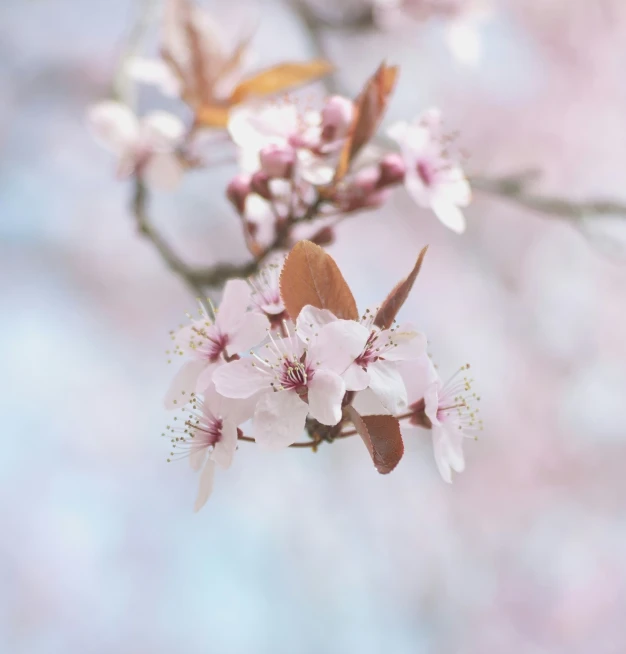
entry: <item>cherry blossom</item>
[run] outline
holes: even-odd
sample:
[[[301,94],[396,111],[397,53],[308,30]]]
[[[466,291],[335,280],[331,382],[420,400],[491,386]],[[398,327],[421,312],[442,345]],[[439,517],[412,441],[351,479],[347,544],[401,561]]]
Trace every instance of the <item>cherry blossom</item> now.
[[[246,281],[236,279],[227,281],[219,309],[213,310],[213,320],[205,306],[201,305],[200,319],[192,319],[190,325],[184,326],[172,335],[174,355],[189,357],[174,377],[165,399],[166,408],[173,408],[189,399],[191,392],[200,392],[208,385],[215,370],[229,358],[262,342],[266,337],[269,324],[267,318],[262,314],[248,311],[251,301],[252,291]]]
[[[184,456],[188,457],[193,470],[201,471],[198,492],[194,510],[198,511],[206,503],[212,492],[216,465],[227,470],[231,465],[237,446],[238,434],[237,427],[252,416],[254,404],[246,400],[231,400],[218,395],[212,382],[201,395],[193,394],[189,405],[181,409],[185,418],[183,427],[175,427],[168,425],[166,435],[170,437],[173,449],[168,462]]]
[[[452,471],[459,473],[465,469],[465,461],[463,451],[463,441],[467,438],[475,438],[482,429],[482,420],[478,417],[479,409],[474,406],[480,399],[472,389],[473,380],[466,375],[470,364],[463,365],[444,383],[428,356],[424,354],[418,361],[402,364],[402,371],[409,398],[411,415],[410,424],[431,429],[435,461],[442,478],[449,484],[452,480]]]
[[[245,172],[252,172],[260,168],[272,178],[285,178],[295,175],[315,185],[328,184],[334,175],[338,154],[349,130],[353,112],[353,102],[339,96],[328,97],[322,110],[303,109],[291,99],[261,104],[250,103],[233,108],[230,113],[228,129],[232,139],[242,150],[241,165]]]
[[[462,233],[465,229],[465,219],[459,207],[467,207],[471,198],[471,190],[462,170],[450,152],[450,140],[441,132],[441,117],[438,110],[429,110],[412,123],[398,122],[390,127],[388,134],[400,145],[406,168],[404,182],[408,192],[419,206],[432,209],[442,223],[457,233]]]
[[[287,317],[285,307],[280,294],[280,277],[282,265],[285,259],[282,256],[264,266],[258,274],[249,280],[251,286],[253,290],[252,301],[254,309],[266,316],[270,321],[273,327],[279,327]]]
[[[408,323],[382,330],[373,324],[374,313],[368,310],[362,318],[359,326],[365,339],[364,347],[343,375],[347,390],[358,391],[370,388],[387,411],[393,414],[406,410],[408,401],[404,382],[396,362],[417,358],[424,353],[426,345],[426,337]],[[329,311],[309,306],[302,310],[298,323],[298,335],[309,338],[324,325],[334,322],[338,319]]]
[[[279,449],[295,442],[304,429],[306,418],[310,416],[325,425],[336,425],[342,418],[342,402],[347,388],[342,376],[363,349],[367,338],[367,331],[354,321],[337,320],[323,326],[308,339],[300,336],[304,318],[298,317],[295,334],[289,333],[286,338],[272,338],[260,354],[254,353],[252,358],[233,361],[215,371],[214,380],[218,392],[226,397],[246,399],[259,394],[253,420],[253,434],[258,444],[268,449]]]
[[[182,142],[185,132],[184,124],[175,116],[163,111],[153,111],[139,120],[127,105],[112,101],[105,101],[91,107],[88,112],[88,121],[95,137],[103,146],[118,156],[118,177],[125,178],[136,176],[141,177],[148,185],[158,189],[171,190],[179,184],[184,171],[183,166],[176,152]]]

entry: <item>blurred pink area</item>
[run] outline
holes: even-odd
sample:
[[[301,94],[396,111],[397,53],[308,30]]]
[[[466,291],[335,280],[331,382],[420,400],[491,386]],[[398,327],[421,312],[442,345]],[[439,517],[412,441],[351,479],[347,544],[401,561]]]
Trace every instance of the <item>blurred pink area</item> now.
[[[616,654],[626,651],[626,519],[624,510],[626,441],[626,262],[608,253],[600,237],[609,230],[626,247],[625,217],[598,218],[593,240],[565,221],[546,217],[477,192],[467,214],[469,231],[457,237],[399,190],[388,207],[344,221],[331,250],[362,307],[373,305],[409,270],[421,246],[430,244],[427,260],[403,317],[417,322],[429,337],[431,352],[444,377],[470,361],[487,428],[478,442],[466,446],[467,470],[449,487],[436,474],[428,433],[412,444],[396,472],[378,477],[361,443],[351,438],[313,454],[292,450],[269,456],[242,445],[232,471],[220,475],[211,501],[198,516],[191,512],[197,480],[185,465],[166,465],[167,443],[158,437],[167,419],[160,402],[173,370],[166,365],[167,331],[181,322],[194,301],[135,229],[126,210],[130,189],[114,180],[112,160],[91,141],[84,126],[84,108],[107,94],[114,65],[138,6],[128,1],[4,1],[0,9],[0,222],[2,238],[2,338],[4,446],[0,459],[1,517],[0,651],[13,653],[204,652],[381,652]],[[458,63],[442,41],[440,21],[421,24],[408,33],[326,31],[323,37],[345,87],[353,93],[383,58],[401,65],[402,77],[388,119],[407,119],[436,104],[468,153],[467,173],[497,176],[538,168],[536,191],[568,198],[613,197],[626,202],[623,180],[626,167],[626,4],[621,0],[502,0],[481,27],[482,58],[474,68]],[[191,174],[175,194],[155,194],[150,205],[155,222],[177,250],[194,264],[246,259],[244,240],[223,191],[232,169]],[[309,39],[288,2],[267,0],[258,4],[260,26],[254,45],[259,65],[312,55]],[[161,101],[148,93],[146,106]]]

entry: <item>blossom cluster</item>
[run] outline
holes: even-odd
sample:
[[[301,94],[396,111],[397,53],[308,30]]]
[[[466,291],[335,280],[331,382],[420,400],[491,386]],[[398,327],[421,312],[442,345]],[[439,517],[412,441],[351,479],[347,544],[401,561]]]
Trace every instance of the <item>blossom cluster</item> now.
[[[254,440],[263,448],[274,450],[296,444],[311,447],[356,433],[362,437],[379,472],[391,472],[403,455],[402,429],[418,426],[432,431],[436,464],[443,478],[450,483],[452,470],[459,472],[464,468],[462,442],[481,428],[471,383],[464,365],[450,381],[443,383],[426,353],[426,337],[411,323],[397,323],[395,318],[419,271],[424,251],[410,276],[396,287],[380,307],[358,314],[353,296],[333,260],[318,245],[303,240],[294,247],[283,264],[273,263],[250,282],[236,279],[227,282],[220,305],[201,305],[199,315],[171,335],[173,343],[170,355],[184,359],[165,398],[167,408],[182,408],[182,419],[164,433],[172,442],[170,460],[188,455],[193,468],[202,470],[196,509],[200,508],[211,494],[216,466],[229,468],[239,440]],[[250,437],[239,428],[250,421]],[[306,432],[309,441],[298,442]]]

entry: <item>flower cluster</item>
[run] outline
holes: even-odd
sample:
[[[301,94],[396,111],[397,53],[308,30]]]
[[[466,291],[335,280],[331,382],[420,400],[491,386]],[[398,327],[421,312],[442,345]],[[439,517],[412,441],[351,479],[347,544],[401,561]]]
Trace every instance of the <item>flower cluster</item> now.
[[[226,468],[231,464],[238,440],[254,440],[262,447],[273,450],[294,445],[317,448],[319,444],[358,433],[362,437],[379,472],[390,472],[403,456],[401,419],[408,430],[415,425],[432,430],[436,463],[445,481],[451,481],[451,469],[460,472],[463,468],[462,440],[482,427],[472,406],[471,379],[457,377],[443,385],[425,353],[426,337],[409,323],[396,323],[396,317],[419,272],[425,249],[410,275],[398,285],[375,311],[368,310],[359,316],[353,295],[332,259],[318,245],[303,240],[294,247],[281,267],[274,263],[249,282],[233,279],[226,284],[220,306],[202,306],[198,317],[191,317],[191,323],[172,333],[172,354],[185,359],[165,399],[167,408],[182,407],[182,426],[168,426],[167,434],[173,445],[169,460],[188,454],[193,469],[203,468],[196,509],[202,506],[212,490],[215,465]],[[251,419],[251,437],[238,428]],[[306,431],[309,441],[298,442]]]

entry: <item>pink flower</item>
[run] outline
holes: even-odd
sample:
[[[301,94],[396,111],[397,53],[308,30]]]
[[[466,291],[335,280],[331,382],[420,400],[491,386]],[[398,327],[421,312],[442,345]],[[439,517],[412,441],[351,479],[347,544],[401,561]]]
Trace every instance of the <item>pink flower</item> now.
[[[433,446],[436,465],[444,481],[450,483],[452,479],[452,470],[460,474],[465,468],[463,449],[464,438],[476,438],[477,433],[482,430],[482,420],[478,418],[479,410],[473,406],[480,399],[472,389],[473,380],[466,375],[469,365],[464,365],[444,384],[427,354],[423,355],[418,361],[403,365],[402,370],[412,411],[411,424],[432,429]]]
[[[461,234],[465,229],[465,219],[459,207],[464,207],[469,204],[471,197],[470,187],[461,168],[449,152],[450,141],[441,133],[441,119],[438,110],[430,110],[412,123],[398,122],[389,129],[389,136],[399,143],[406,166],[405,179],[405,187],[416,203],[422,207],[430,207],[442,223],[454,231]]]
[[[280,257],[279,260],[271,262],[262,268],[260,272],[254,277],[249,280],[251,286],[253,290],[252,301],[254,309],[268,317],[273,326],[277,327],[281,325],[286,313],[285,307],[280,294],[280,278],[284,257]]]
[[[277,178],[286,177],[287,173],[315,185],[328,184],[332,179],[336,166],[338,154],[348,133],[353,110],[351,101],[335,96],[328,100],[322,111],[308,109],[303,111],[294,101],[287,99],[280,102],[241,105],[232,109],[230,113],[228,129],[232,139],[242,150],[241,165],[245,172],[254,172],[262,165],[265,172]]]
[[[254,437],[259,444],[269,449],[277,449],[288,446],[295,442],[304,429],[306,418],[310,416],[325,425],[335,425],[340,421],[342,414],[342,402],[347,388],[342,375],[363,349],[367,335],[358,323],[345,320],[337,320],[323,326],[307,340],[301,336],[302,318],[297,319],[296,335],[281,339],[273,339],[260,354],[255,354],[252,359],[242,359],[227,364],[215,372],[214,379],[218,392],[227,397],[244,399],[259,394],[253,420]]]
[[[343,375],[347,390],[361,391],[367,388],[371,389],[387,412],[394,414],[406,410],[408,401],[404,382],[396,362],[417,358],[424,353],[426,345],[426,337],[409,323],[382,330],[373,325],[374,314],[367,311],[360,324],[357,323],[365,345]],[[298,332],[300,336],[309,337],[322,326],[333,322],[338,319],[329,311],[307,306],[301,312],[298,324]]]
[[[168,461],[176,459],[178,454],[189,457],[191,468],[196,471],[201,470],[199,488],[194,510],[198,511],[206,503],[212,492],[216,464],[225,470],[231,466],[238,440],[237,427],[251,417],[254,406],[250,401],[226,399],[218,394],[212,382],[204,391],[203,398],[194,394],[189,405],[183,409],[185,416],[184,426],[179,428],[168,426],[167,431],[171,439],[173,450]]]
[[[269,324],[265,316],[247,310],[251,302],[251,289],[244,280],[229,280],[225,285],[223,297],[219,310],[214,310],[214,321],[212,321],[205,308],[201,305],[201,319],[192,320],[190,325],[183,327],[171,336],[174,342],[173,354],[191,358],[183,365],[174,378],[165,398],[165,406],[170,409],[187,402],[192,391],[200,392],[209,385],[215,369],[224,363],[226,359],[261,343],[266,337]]]
[[[171,190],[177,186],[184,172],[184,168],[176,153],[177,148],[181,145],[185,132],[184,124],[175,116],[163,111],[155,111],[139,120],[127,106],[113,101],[105,101],[91,107],[88,113],[88,122],[97,140],[106,148],[119,157],[118,176],[124,178],[139,176],[149,185],[157,189]]]

